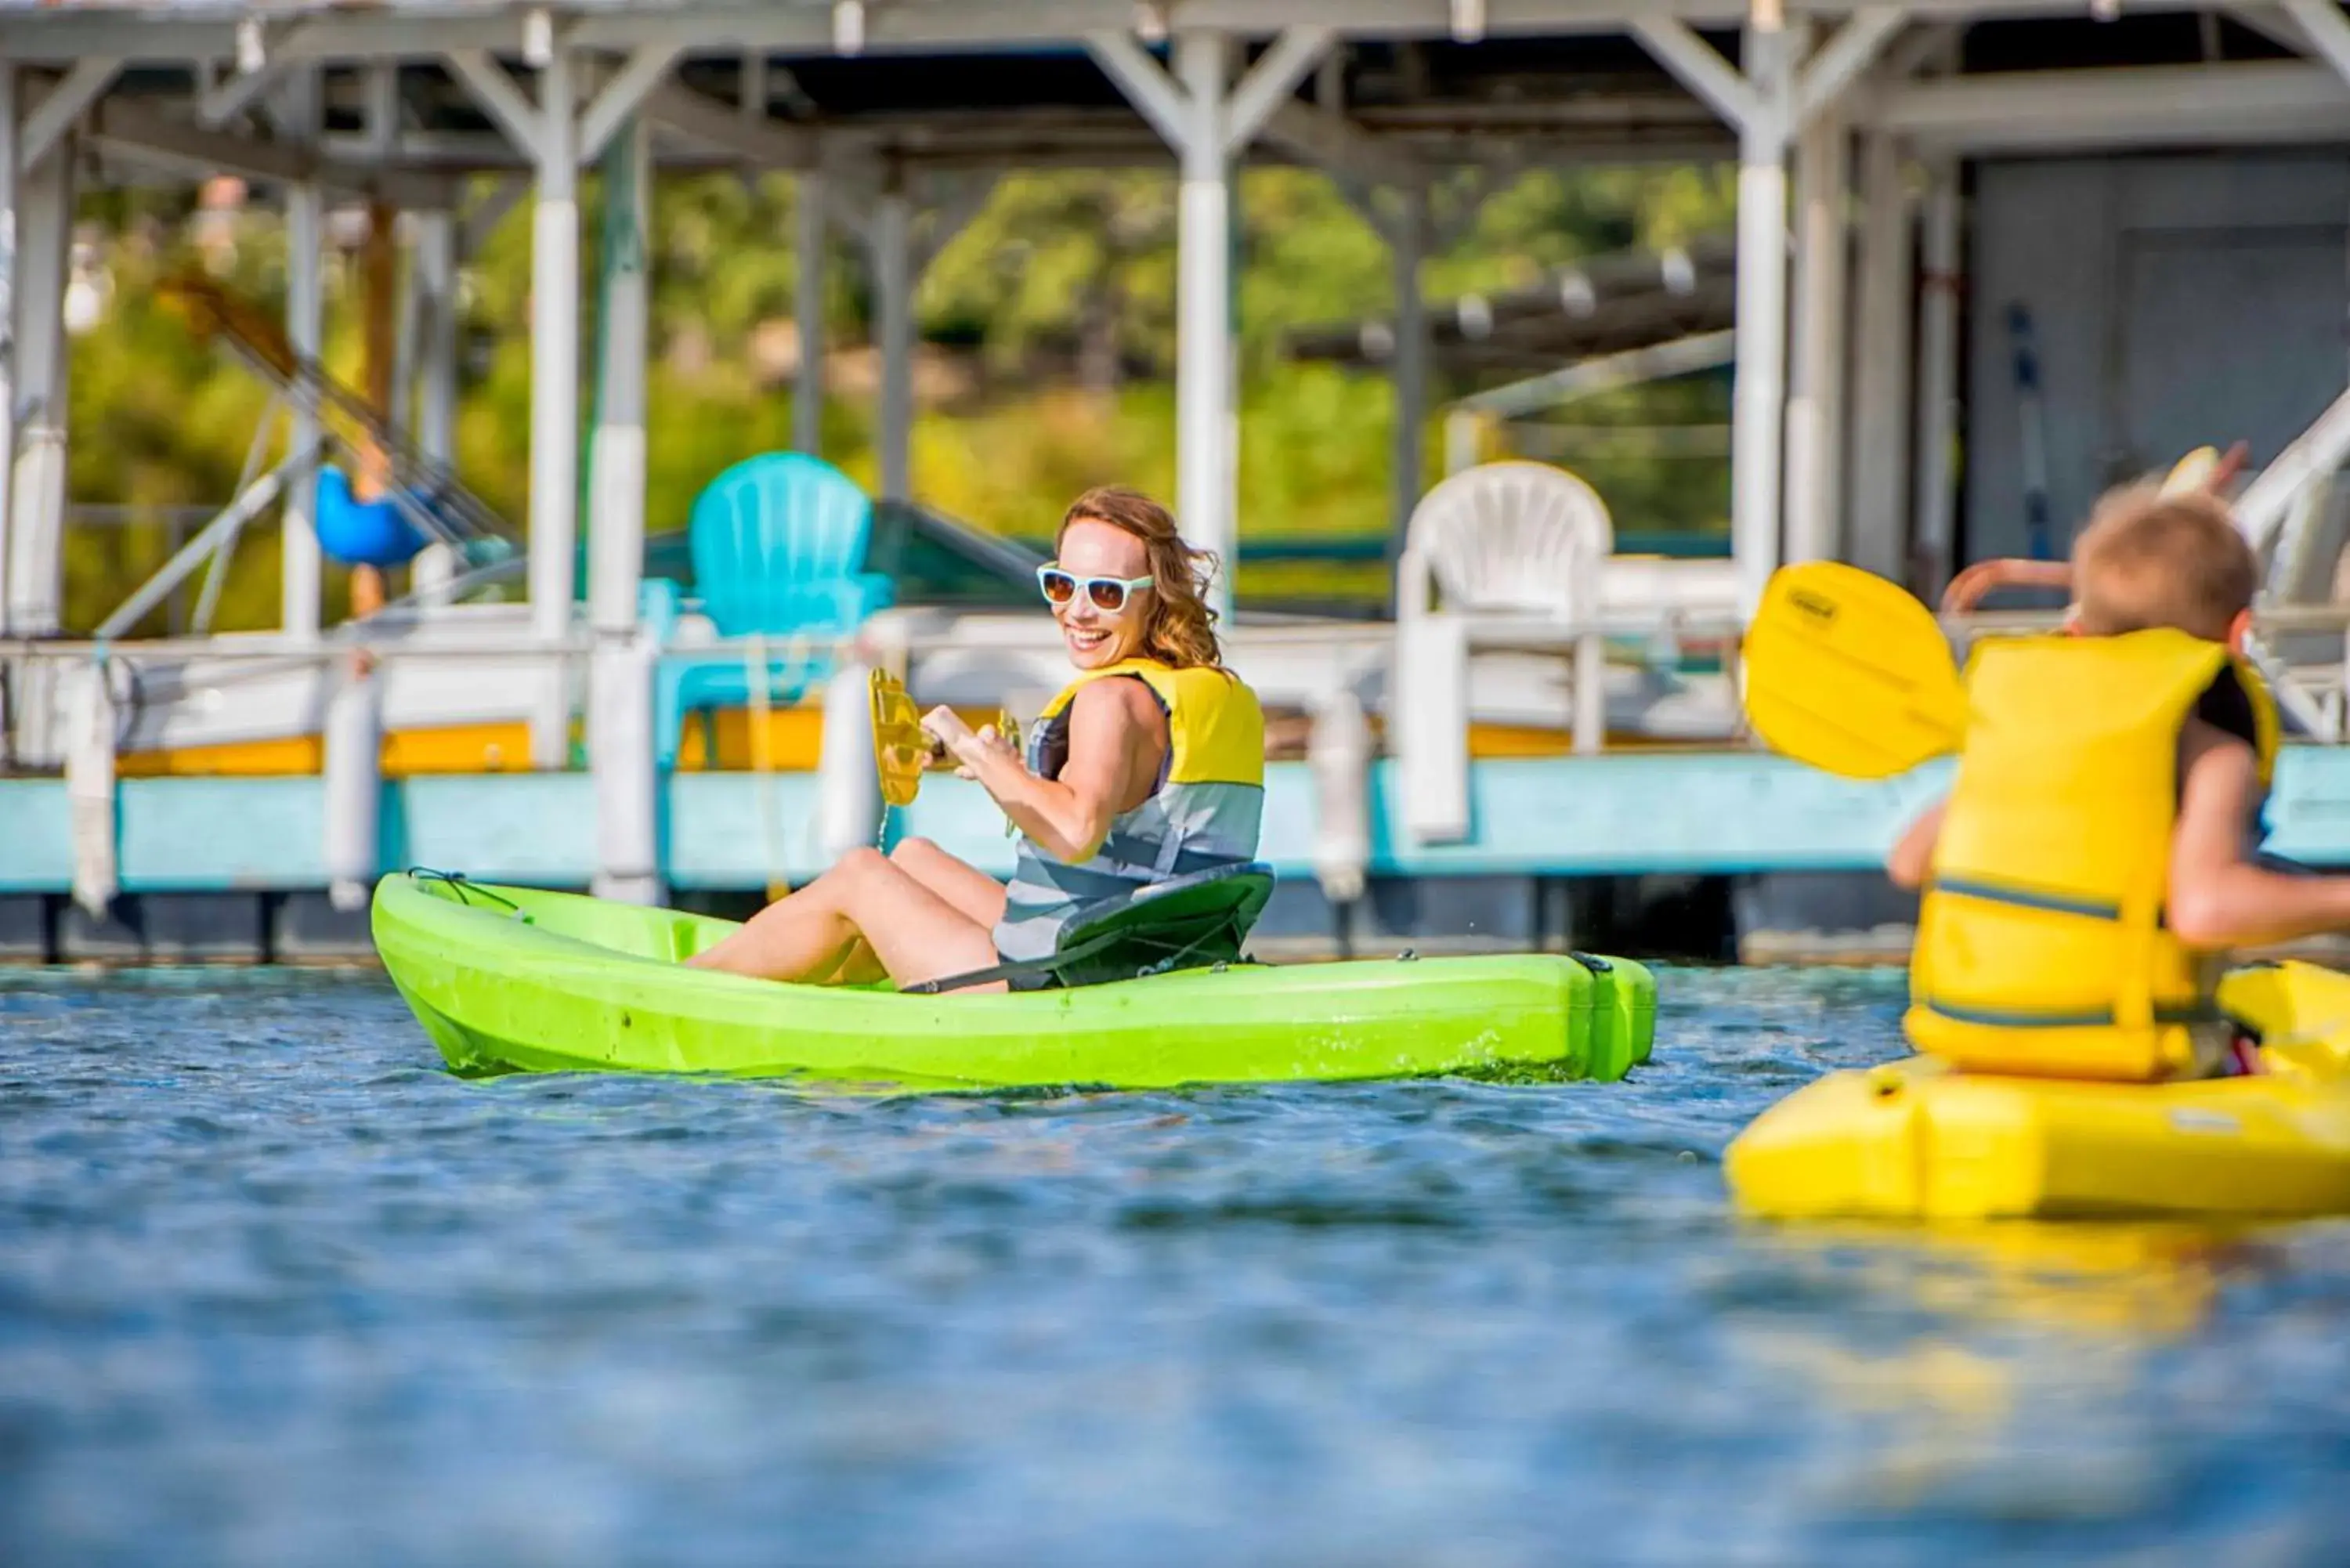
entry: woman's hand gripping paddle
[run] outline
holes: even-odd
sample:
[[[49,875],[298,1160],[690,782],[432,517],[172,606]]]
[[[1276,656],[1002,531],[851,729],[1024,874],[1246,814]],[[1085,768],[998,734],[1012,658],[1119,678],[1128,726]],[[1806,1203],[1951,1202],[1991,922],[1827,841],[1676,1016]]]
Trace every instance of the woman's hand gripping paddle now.
[[[1928,607],[1894,583],[1839,562],[1815,561],[1783,568],[1773,575],[1742,645],[1744,709],[1752,728],[1772,748],[1800,762],[1842,776],[1868,779],[1890,777],[1959,748],[1968,710],[1963,686],[1942,629]]]
[[[924,772],[955,769],[959,763],[943,741],[923,727],[919,711],[899,679],[878,668],[870,676],[870,700],[876,764],[885,804],[893,806],[908,806],[916,799]],[[1018,746],[1018,728],[1008,713],[1000,714],[995,726],[997,734],[1016,751]]]

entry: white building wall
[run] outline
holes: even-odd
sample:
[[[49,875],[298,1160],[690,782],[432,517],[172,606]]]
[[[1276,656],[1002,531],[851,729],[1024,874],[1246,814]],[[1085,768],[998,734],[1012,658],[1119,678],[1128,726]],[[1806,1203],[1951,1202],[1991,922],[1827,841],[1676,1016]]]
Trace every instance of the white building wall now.
[[[2037,337],[2054,550],[2063,554],[2096,495],[2109,484],[2166,467],[2195,445],[2251,441],[2254,464],[2266,462],[2350,382],[2350,150],[2154,157],[1989,161],[1976,166],[1969,226],[1963,560],[2026,554],[2023,434],[2008,313],[2016,301],[2029,306]]]

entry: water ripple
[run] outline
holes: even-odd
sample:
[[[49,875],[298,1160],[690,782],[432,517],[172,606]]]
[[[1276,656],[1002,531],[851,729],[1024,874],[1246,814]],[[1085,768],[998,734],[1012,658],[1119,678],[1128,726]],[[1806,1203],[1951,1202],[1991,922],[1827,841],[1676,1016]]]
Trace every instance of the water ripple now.
[[[1462,1082],[868,1100],[759,1084],[574,1075],[462,1081],[446,1075],[381,979],[352,973],[181,971],[0,976],[0,1563],[286,1563],[1461,1564],[1618,1563],[2327,1563],[2350,1552],[2350,1224],[2225,1236],[2108,1231],[1989,1241],[1739,1224],[1721,1203],[1721,1149],[1762,1105],[1821,1072],[1896,1049],[1900,977],[1793,971],[1669,972],[1656,1061],[1621,1085]]]

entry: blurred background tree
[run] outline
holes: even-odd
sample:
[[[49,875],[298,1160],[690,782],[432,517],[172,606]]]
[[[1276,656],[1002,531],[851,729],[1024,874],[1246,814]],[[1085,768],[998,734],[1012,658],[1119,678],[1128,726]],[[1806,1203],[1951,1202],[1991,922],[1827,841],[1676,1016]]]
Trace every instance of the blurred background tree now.
[[[1048,534],[1070,494],[1112,480],[1172,497],[1176,188],[1164,171],[1015,173],[933,263],[919,286],[913,479],[921,501],[981,526],[1030,537]],[[234,493],[267,396],[237,362],[201,343],[155,297],[160,276],[198,264],[270,309],[282,309],[286,274],[283,227],[271,202],[202,211],[191,196],[106,191],[84,198],[74,254],[80,327],[71,340],[71,500],[79,508],[129,508],[150,521],[74,527],[68,547],[68,625],[88,628],[169,552],[162,509],[215,506]],[[1386,247],[1327,179],[1312,171],[1264,166],[1243,175],[1239,274],[1242,525],[1248,538],[1383,535],[1394,403],[1385,373],[1284,358],[1284,332],[1308,324],[1381,317],[1394,307]],[[649,529],[680,528],[700,486],[734,460],[789,444],[794,366],[794,181],[713,174],[661,180],[654,195]],[[1677,244],[1729,224],[1735,185],[1722,170],[1534,170],[1494,188],[1422,275],[1431,300],[1532,286],[1552,266],[1628,246]],[[527,514],[529,212],[526,201],[508,213],[465,267],[458,464],[463,481],[511,519]],[[827,271],[827,456],[868,485],[874,483],[872,303],[860,255],[841,239]],[[1726,527],[1727,480],[1717,464],[1645,457],[1584,466],[1627,529]],[[1726,376],[1633,389],[1584,405],[1578,416],[1639,423],[1726,417]],[[257,524],[237,558],[221,609],[225,628],[276,624],[275,519]],[[338,248],[327,269],[328,363],[356,379],[360,352],[356,255]],[[598,214],[591,179],[583,213],[583,373],[591,377]],[[342,578],[329,572],[329,615],[341,613]],[[1430,424],[1425,472],[1437,472],[1439,441]],[[1438,379],[1431,403],[1470,389]],[[1370,567],[1356,588],[1376,597],[1380,575]]]

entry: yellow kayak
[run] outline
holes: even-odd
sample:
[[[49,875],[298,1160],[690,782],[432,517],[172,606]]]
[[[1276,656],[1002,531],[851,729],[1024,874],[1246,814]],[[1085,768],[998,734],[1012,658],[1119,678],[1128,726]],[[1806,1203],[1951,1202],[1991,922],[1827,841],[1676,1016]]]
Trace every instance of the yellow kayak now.
[[[1762,1216],[1948,1220],[2091,1217],[2285,1217],[2350,1212],[2350,976],[2293,962],[2232,971],[2220,985],[2220,1004],[2260,1038],[2262,1075],[2220,1079],[2139,1085],[1959,1074],[1926,1057],[1831,1075],[1790,1096],[1760,1116],[1729,1147],[1725,1165],[1730,1189],[1742,1210]]]

